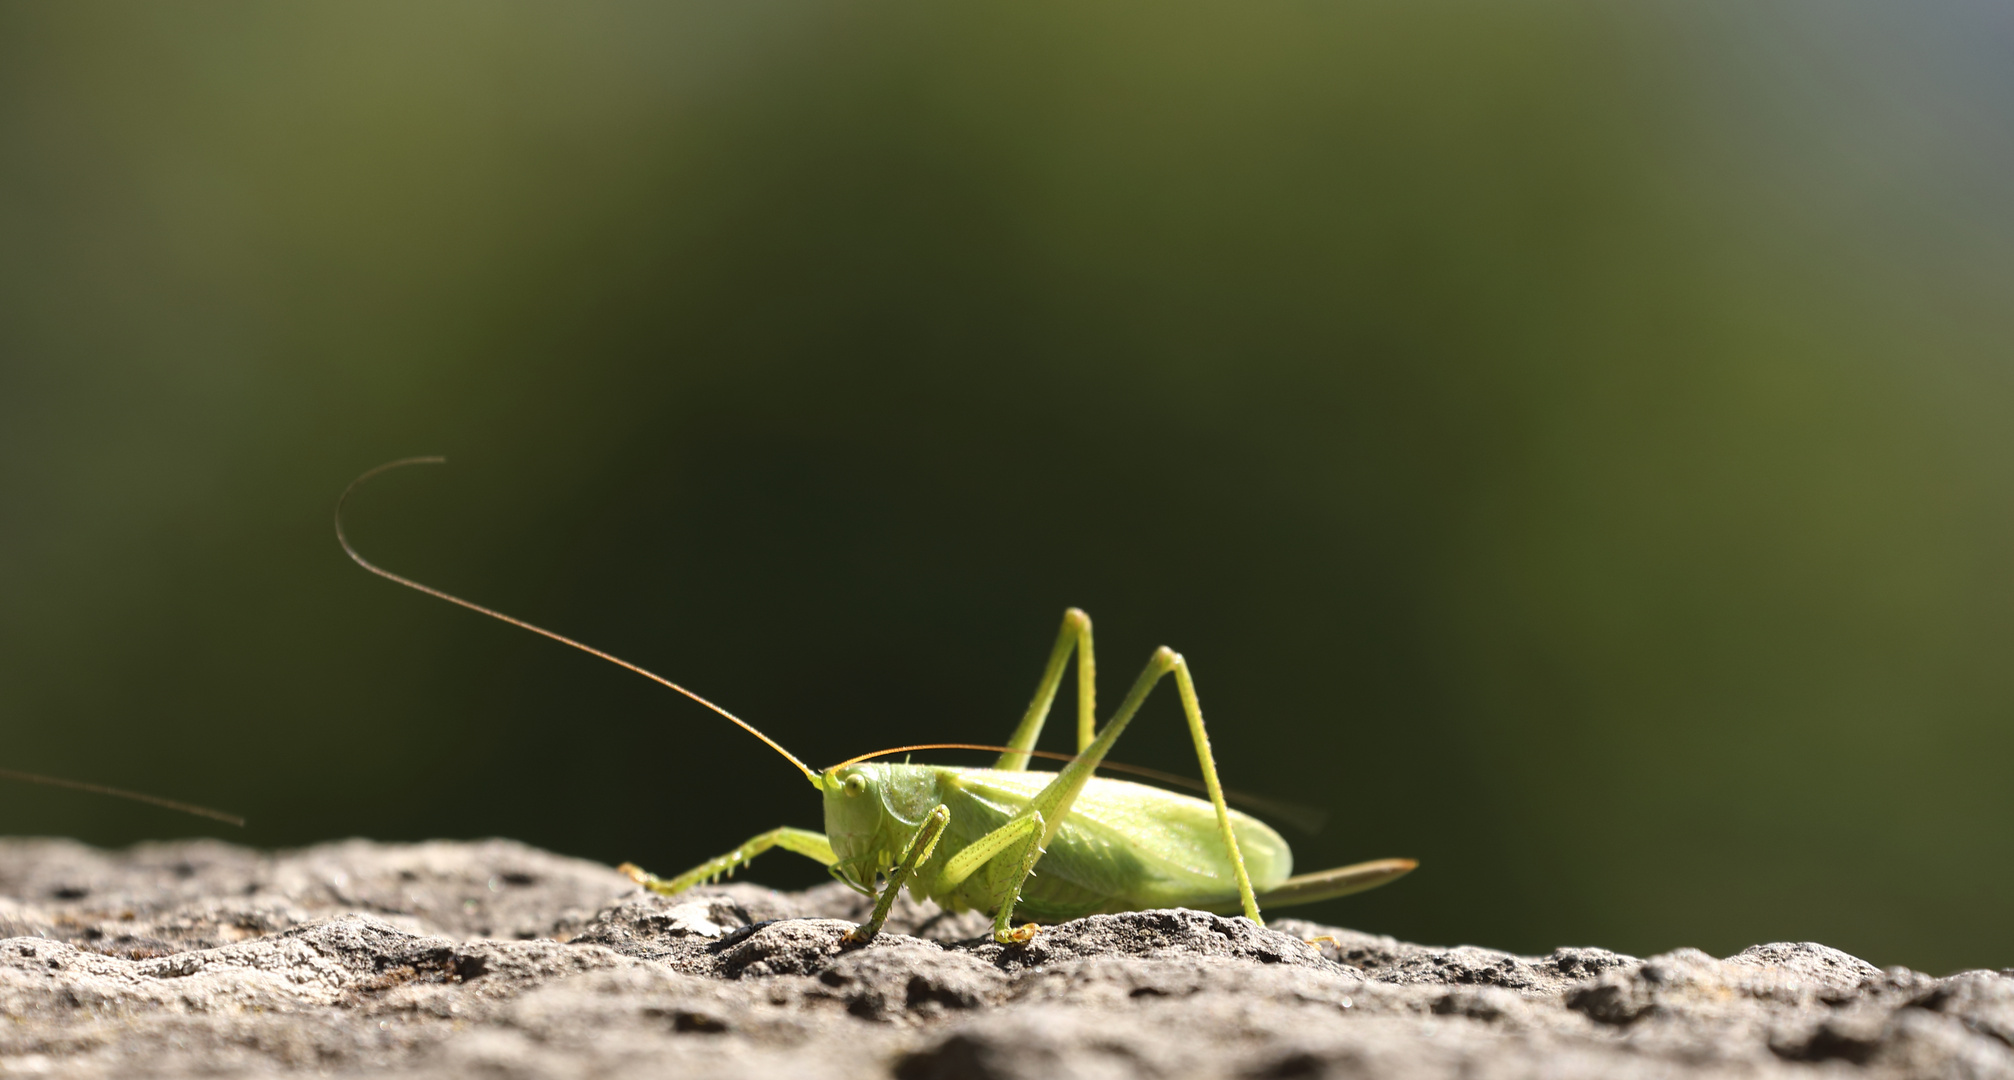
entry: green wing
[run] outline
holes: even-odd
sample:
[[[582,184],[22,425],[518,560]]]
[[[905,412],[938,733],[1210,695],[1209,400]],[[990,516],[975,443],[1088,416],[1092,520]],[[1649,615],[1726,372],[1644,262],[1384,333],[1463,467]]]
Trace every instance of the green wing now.
[[[1084,788],[1023,890],[1021,910],[1038,919],[1065,919],[1098,912],[1175,906],[1210,907],[1238,895],[1211,803],[1145,785],[1095,777]],[[952,809],[952,841],[967,843],[1019,813],[1056,773],[944,768],[938,783]],[[1229,816],[1255,890],[1263,892],[1283,884],[1291,873],[1292,852],[1275,830],[1234,809]],[[976,894],[964,898],[970,906],[982,906],[986,899]]]

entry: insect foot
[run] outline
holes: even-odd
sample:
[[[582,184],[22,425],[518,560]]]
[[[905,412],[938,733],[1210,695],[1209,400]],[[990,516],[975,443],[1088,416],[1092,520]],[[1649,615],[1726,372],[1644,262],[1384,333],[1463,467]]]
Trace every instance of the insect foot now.
[[[994,934],[996,942],[1003,945],[1024,945],[1033,939],[1042,929],[1039,925],[1031,922],[1011,930]]]
[[[617,871],[644,888],[659,895],[671,896],[683,891],[685,886],[674,882],[668,882],[632,863],[626,862],[617,867]]]

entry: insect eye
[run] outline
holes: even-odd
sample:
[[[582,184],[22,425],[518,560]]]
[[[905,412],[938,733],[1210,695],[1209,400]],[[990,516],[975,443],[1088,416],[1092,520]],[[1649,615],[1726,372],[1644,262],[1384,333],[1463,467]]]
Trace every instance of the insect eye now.
[[[847,794],[856,796],[865,792],[868,786],[864,777],[855,774],[845,778],[843,785]]]

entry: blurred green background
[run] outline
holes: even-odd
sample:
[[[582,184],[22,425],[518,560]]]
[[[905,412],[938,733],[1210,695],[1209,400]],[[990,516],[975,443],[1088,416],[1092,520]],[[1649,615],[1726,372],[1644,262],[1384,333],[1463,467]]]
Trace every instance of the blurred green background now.
[[[1109,706],[1159,643],[1191,658],[1228,784],[1330,809],[1330,828],[1295,841],[1300,869],[1406,854],[1425,866],[1399,886],[1295,913],[1430,942],[1655,951],[1804,938],[1931,971],[2014,963],[2014,184],[2014,21],[2003,4],[1449,3],[754,2],[730,4],[5,4],[0,25],[0,763],[241,810],[245,831],[67,792],[0,786],[0,830],[113,843],[207,833],[254,844],[493,835],[674,872],[775,824],[817,825],[817,795],[757,742],[637,678],[364,575],[334,545],[328,512],[352,476],[394,456],[448,453],[448,468],[388,476],[354,504],[352,535],[384,563],[656,667],[739,711],[816,765],[898,742],[1004,738],[1027,699],[1065,605],[1093,612]],[[1115,757],[1193,773],[1174,696],[1161,693]],[[813,864],[776,854],[752,875],[783,886],[824,880]]]

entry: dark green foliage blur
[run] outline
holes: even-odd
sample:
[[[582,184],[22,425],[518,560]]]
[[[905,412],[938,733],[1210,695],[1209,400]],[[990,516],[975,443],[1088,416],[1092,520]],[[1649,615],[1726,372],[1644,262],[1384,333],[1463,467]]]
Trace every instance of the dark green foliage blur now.
[[[0,29],[0,763],[240,810],[245,831],[65,791],[0,787],[0,830],[116,843],[205,833],[272,847],[336,838],[514,837],[561,851],[674,872],[775,824],[818,825],[817,793],[753,739],[643,680],[365,575],[338,552],[328,512],[352,476],[391,457],[444,452],[448,467],[389,475],[354,503],[353,537],[382,562],[685,679],[818,765],[899,742],[1003,739],[1025,703],[1066,604],[1094,614],[1108,708],[1159,643],[1190,657],[1228,785],[1330,810],[1327,830],[1294,840],[1300,870],[1396,854],[1425,864],[1396,887],[1295,913],[1429,942],[1731,952],[1758,941],[1810,939],[1935,972],[2014,960],[2014,19],[1993,3],[1421,3],[755,2],[719,4],[6,4]],[[1174,695],[1163,691],[1114,757],[1193,773]],[[818,867],[778,853],[752,876],[786,886],[823,880]]]

